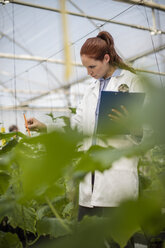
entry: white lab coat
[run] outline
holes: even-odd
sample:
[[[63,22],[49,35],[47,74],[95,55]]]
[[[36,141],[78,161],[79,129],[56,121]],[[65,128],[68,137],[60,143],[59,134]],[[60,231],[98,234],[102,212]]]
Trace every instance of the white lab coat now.
[[[84,179],[80,184],[79,189],[79,205],[87,207],[99,206],[100,207],[113,207],[118,206],[121,201],[128,198],[136,198],[138,195],[138,190],[139,186],[138,181],[138,175],[137,170],[138,158],[134,157],[130,158],[123,157],[113,163],[111,168],[103,172],[95,171],[95,177],[94,186],[92,191],[91,177],[91,173],[88,173]],[[99,90],[99,86],[100,82],[98,80],[90,85],[86,91],[81,103],[77,109],[77,112],[73,120],[74,126],[77,125],[80,131],[81,131],[85,134],[92,136],[94,130],[95,122],[95,114],[98,98]],[[112,77],[105,90],[108,91],[118,91],[118,87],[122,84],[127,84],[129,88],[129,92],[142,92],[138,77],[134,74],[126,70],[122,70],[120,76]],[[129,137],[129,135],[122,135],[109,140],[108,144],[116,148],[128,147],[133,145],[133,141]],[[83,148],[85,150],[89,149],[92,143],[92,138],[84,141]]]

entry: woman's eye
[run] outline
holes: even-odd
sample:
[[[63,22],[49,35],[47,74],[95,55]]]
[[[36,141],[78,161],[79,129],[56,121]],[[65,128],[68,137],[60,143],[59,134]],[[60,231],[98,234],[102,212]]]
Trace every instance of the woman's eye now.
[[[95,68],[95,66],[89,66],[90,70],[91,69]]]

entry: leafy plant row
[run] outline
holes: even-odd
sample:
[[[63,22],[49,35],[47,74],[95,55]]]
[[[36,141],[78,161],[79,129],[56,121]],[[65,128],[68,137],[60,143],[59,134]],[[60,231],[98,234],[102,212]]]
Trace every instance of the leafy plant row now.
[[[165,100],[165,90],[159,88],[145,80],[145,85],[148,93],[148,101],[140,113],[136,112],[132,119],[125,119],[121,122],[111,127],[108,137],[101,137],[105,140],[114,136],[122,125],[127,125],[130,129],[137,124],[146,127],[142,141],[129,148],[117,149],[110,147],[103,148],[95,145],[85,152],[81,151],[80,145],[85,137],[74,130],[70,129],[70,119],[64,118],[66,124],[64,132],[57,131],[32,137],[28,137],[20,132],[16,133],[0,133],[0,139],[6,139],[6,145],[1,147],[0,154],[0,247],[8,248],[15,247],[50,247],[92,248],[91,244],[96,248],[105,247],[105,239],[109,242],[113,240],[123,248],[132,235],[136,236],[141,234],[147,244],[152,244],[151,240],[163,244],[164,240],[164,234],[165,220],[164,216],[165,158],[165,134],[164,130],[165,124],[165,116],[164,112]],[[115,211],[111,219],[99,217],[85,217],[81,222],[77,222],[78,194],[78,184],[89,171],[98,170],[102,172],[110,168],[113,162],[124,156],[128,157],[139,156],[140,197],[136,200],[129,199],[121,204]]]

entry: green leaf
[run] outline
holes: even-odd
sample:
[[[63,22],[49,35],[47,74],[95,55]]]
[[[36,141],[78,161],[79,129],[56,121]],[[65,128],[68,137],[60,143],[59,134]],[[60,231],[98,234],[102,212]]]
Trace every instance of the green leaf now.
[[[7,213],[9,213],[13,210],[15,205],[15,201],[11,199],[0,199],[0,217],[4,217],[5,216],[9,214]]]
[[[108,147],[103,149],[100,149],[100,151],[92,151],[92,156],[94,160],[103,164],[105,168],[105,169],[110,167],[111,164],[122,157],[129,157],[138,156],[146,153],[153,145],[152,138],[148,138],[150,139],[146,139],[145,141],[138,145],[133,145],[130,147],[122,148],[118,149],[114,148],[114,149]]]
[[[54,132],[36,137],[26,140],[26,144],[19,143],[15,150],[16,161],[19,165],[21,169],[20,177],[22,182],[24,196],[23,194],[23,199],[30,199],[39,197],[45,194],[48,188],[57,186],[55,191],[54,189],[55,194],[60,189],[58,185],[54,184],[68,171],[65,171],[68,165],[71,165],[73,159],[78,156],[77,153],[77,143],[80,139],[80,135],[75,132],[71,131],[66,133]],[[30,149],[32,145],[33,149]]]
[[[45,217],[42,219],[37,221],[37,226],[36,224],[37,231],[39,235],[51,235],[53,237],[57,238],[63,236],[64,236],[70,233],[70,231],[64,226],[69,226],[70,224],[71,223],[66,220],[62,220],[62,223],[56,218],[51,218]],[[62,225],[63,222],[64,225]]]
[[[124,247],[131,236],[136,232],[142,228],[143,231],[145,231],[145,235],[149,236],[159,234],[159,233],[162,229],[165,223],[165,221],[162,215],[161,214],[161,201],[160,196],[156,195],[155,196],[152,192],[150,193],[149,193],[147,199],[146,197],[142,197],[137,200],[138,201],[133,201],[129,200],[122,203],[121,204],[115,211],[112,217],[109,222],[109,229],[111,237],[118,243],[119,243],[121,247]]]
[[[105,148],[97,146],[93,146],[86,152],[83,153],[85,154],[82,154],[81,158],[78,163],[77,163],[75,167],[75,171],[84,172],[91,172],[96,170],[103,171],[108,168],[110,168],[111,164],[109,162],[107,166],[107,160],[105,164],[101,156],[101,160],[99,154],[106,154],[104,153],[108,150],[109,151],[113,148]],[[95,156],[97,153],[97,157]],[[82,174],[82,176],[84,175],[86,174]],[[81,174],[80,175],[81,177]]]
[[[151,185],[152,182],[150,178],[146,176],[141,173],[139,173],[139,188],[140,192],[144,192],[142,191],[146,189]]]
[[[76,108],[70,107],[68,108],[70,109],[72,114],[76,114]]]
[[[112,239],[120,245],[120,247],[124,247],[127,243],[131,236],[140,229],[140,225],[138,221],[136,209],[136,202],[132,201],[127,201],[122,205],[114,210],[113,215],[110,215],[111,219],[107,222],[107,228],[109,231],[109,236],[108,234],[106,235],[112,238]]]
[[[37,210],[37,214],[36,212],[37,216],[37,219],[40,220],[44,217],[48,216],[46,217],[51,216],[49,215],[53,213],[52,212],[49,206],[47,205],[42,205],[44,206],[39,206]]]
[[[12,148],[14,148],[18,143],[18,142],[15,138],[13,139],[9,141],[8,141],[6,145],[2,147],[2,150],[0,150],[0,154],[4,154],[12,150]]]
[[[36,216],[35,212],[33,208],[22,206],[24,205],[15,204],[15,206],[9,214],[8,212],[8,214],[10,225],[16,228],[17,226],[23,229],[24,230],[29,231],[33,233],[37,232],[36,231],[36,227],[35,229],[36,223]]]
[[[61,196],[55,197],[52,201],[52,203],[55,208],[60,216],[61,216],[61,212],[62,214],[64,207],[65,209],[66,201],[66,196],[62,195]],[[48,205],[44,205],[40,206],[37,210],[37,219],[42,219],[44,217],[52,217],[52,211]]]
[[[86,152],[81,156],[81,158],[75,167],[75,171],[81,171],[88,172],[96,170],[103,171],[110,168],[113,162],[121,158],[122,157],[131,157],[140,155],[144,153],[149,149],[151,148],[153,144],[150,139],[149,139],[139,145],[135,145],[131,147],[129,147],[118,149],[112,147],[102,148],[104,147],[94,146],[92,147]]]
[[[11,176],[6,172],[2,171],[0,171],[0,195],[5,193],[9,186]]]
[[[71,212],[74,212],[72,211],[76,209],[75,208],[73,202],[69,202],[65,207],[66,208],[64,208],[62,213],[63,217],[67,217],[70,216],[70,217],[74,214]]]
[[[52,112],[49,112],[51,113],[45,115],[49,116],[52,120],[52,121],[56,119],[56,117],[55,119]]]
[[[58,117],[64,121],[65,125],[69,127],[70,125],[70,118],[65,116],[60,116],[62,117]]]
[[[0,141],[2,139],[6,139],[11,138],[17,136],[24,138],[27,138],[27,136],[21,132],[17,132],[5,133],[1,133],[0,131]]]
[[[95,216],[96,217],[86,217],[79,223],[75,226],[75,230],[73,230],[73,234],[67,235],[61,239],[54,240],[40,245],[39,248],[49,247],[50,248],[56,247],[57,248],[69,247],[70,248],[89,248],[93,247],[98,248],[104,248],[104,240],[105,234],[104,236],[105,227],[105,223],[103,219]]]
[[[19,239],[17,235],[15,234],[9,233],[5,233],[0,231],[0,247],[5,248],[21,248],[23,247],[22,244]]]
[[[8,171],[10,162],[10,155],[8,154],[6,154],[0,158],[0,170],[4,171]]]
[[[76,248],[85,248],[83,247],[89,248],[93,247],[97,248],[101,248],[105,247],[104,242],[106,239],[113,246],[114,241],[120,245],[120,247],[124,247],[133,234],[137,232],[142,228],[147,236],[150,237],[157,234],[161,231],[164,226],[165,222],[164,217],[160,214],[161,206],[161,201],[159,196],[150,193],[147,198],[145,197],[141,198],[136,201],[129,200],[122,203],[119,207],[115,208],[107,208],[106,214],[106,218],[94,217],[89,217],[85,216],[82,221],[75,226],[75,231],[70,235],[65,237],[61,240],[55,240],[51,243],[45,244],[50,248],[54,247],[59,248],[67,247]],[[38,247],[45,247],[42,245]]]
[[[165,122],[165,115],[164,111],[163,106],[165,106],[165,89],[164,87],[160,87],[159,84],[156,83],[151,81],[151,78],[147,79],[148,78],[145,78],[144,82],[147,89],[147,99],[146,103],[144,107],[144,113],[142,117],[143,118],[143,122],[150,126],[151,129],[152,127],[152,131],[155,136],[155,142],[158,144],[165,144],[165,134],[164,130]]]

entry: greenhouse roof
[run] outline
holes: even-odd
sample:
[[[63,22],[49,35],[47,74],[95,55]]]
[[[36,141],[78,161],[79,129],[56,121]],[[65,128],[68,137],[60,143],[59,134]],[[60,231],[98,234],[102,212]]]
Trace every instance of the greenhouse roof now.
[[[34,114],[30,111],[49,111],[62,112],[67,111],[68,106],[76,107],[80,100],[89,81],[85,68],[82,67],[79,52],[82,45],[86,39],[97,35],[100,30],[105,30],[111,33],[114,38],[116,49],[121,57],[140,71],[144,71],[148,76],[155,77],[156,82],[161,85],[164,80],[165,72],[165,9],[164,0],[145,1],[140,5],[138,0],[94,0],[90,1],[86,0],[66,0],[67,21],[66,26],[63,24],[64,16],[62,6],[63,1],[42,0],[14,1],[10,1],[0,0],[0,96],[1,122],[8,122],[8,124],[15,122],[14,116],[9,118],[9,111],[28,111],[28,115]],[[72,65],[66,78],[66,71],[66,53],[64,46],[64,41],[68,38],[70,48],[66,51],[70,53],[69,60]]]

